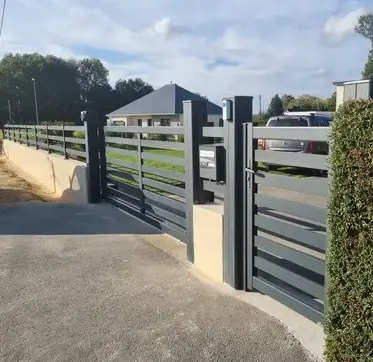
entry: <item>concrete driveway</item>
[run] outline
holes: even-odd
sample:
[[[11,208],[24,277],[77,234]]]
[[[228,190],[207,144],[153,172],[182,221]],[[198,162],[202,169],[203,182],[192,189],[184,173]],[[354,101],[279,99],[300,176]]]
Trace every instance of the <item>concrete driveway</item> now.
[[[246,361],[307,362],[312,360],[299,344],[279,322],[238,299],[197,279],[189,270],[174,259],[145,241],[157,232],[107,204],[80,206],[34,202],[28,204],[0,205],[0,362],[100,361]]]

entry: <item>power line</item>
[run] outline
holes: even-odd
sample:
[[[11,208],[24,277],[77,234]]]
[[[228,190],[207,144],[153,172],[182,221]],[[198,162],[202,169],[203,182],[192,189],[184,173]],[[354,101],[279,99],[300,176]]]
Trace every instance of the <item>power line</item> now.
[[[1,20],[0,29],[0,39],[1,39],[3,27],[4,22],[5,12],[7,0],[3,0],[3,7]]]

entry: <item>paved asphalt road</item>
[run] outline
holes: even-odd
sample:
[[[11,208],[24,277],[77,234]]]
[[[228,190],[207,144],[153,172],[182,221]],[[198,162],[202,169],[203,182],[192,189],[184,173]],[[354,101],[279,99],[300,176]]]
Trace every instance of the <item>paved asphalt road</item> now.
[[[280,323],[253,307],[195,278],[188,269],[160,250],[144,241],[142,234],[154,234],[154,230],[105,204],[80,206],[34,202],[25,204],[1,205],[0,211],[0,362],[123,361],[246,361],[307,362],[311,360],[298,342],[291,337]]]

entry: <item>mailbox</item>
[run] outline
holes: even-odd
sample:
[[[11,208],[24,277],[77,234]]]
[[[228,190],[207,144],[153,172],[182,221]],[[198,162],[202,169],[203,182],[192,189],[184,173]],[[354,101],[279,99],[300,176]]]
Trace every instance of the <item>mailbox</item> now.
[[[223,144],[211,144],[209,145],[200,145],[200,163],[201,177],[215,181],[220,182],[225,182],[225,149]]]

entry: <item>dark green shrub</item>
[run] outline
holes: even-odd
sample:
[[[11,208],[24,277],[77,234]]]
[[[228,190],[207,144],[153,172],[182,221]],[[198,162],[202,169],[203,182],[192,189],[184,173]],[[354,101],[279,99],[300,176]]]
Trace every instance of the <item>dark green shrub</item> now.
[[[326,341],[325,357],[328,362],[366,362],[373,361],[373,101],[354,101],[344,103],[336,112],[331,139],[332,143],[331,168],[332,181],[329,205],[329,245],[327,261],[327,312],[325,321]]]

